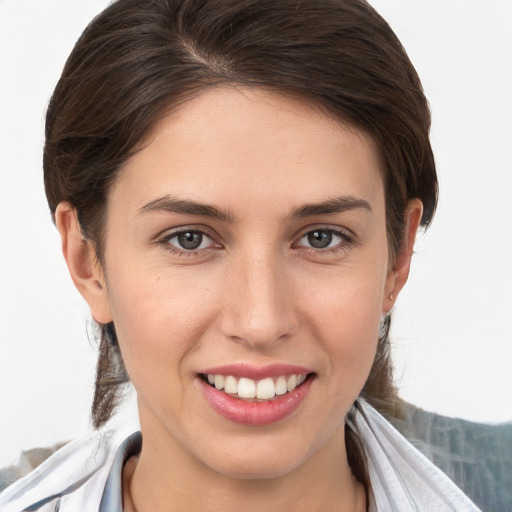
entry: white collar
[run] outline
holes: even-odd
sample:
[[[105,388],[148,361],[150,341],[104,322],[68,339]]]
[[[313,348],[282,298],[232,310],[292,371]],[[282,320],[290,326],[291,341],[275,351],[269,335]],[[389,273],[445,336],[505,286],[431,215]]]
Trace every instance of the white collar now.
[[[96,431],[87,437],[67,444],[34,471],[9,487],[0,496],[0,511],[5,512],[18,512],[27,510],[43,512],[76,512],[77,510],[119,512],[122,503],[121,484],[122,467],[127,457],[135,450],[140,449],[140,433],[128,436],[116,430],[102,432]],[[435,466],[412,446],[397,430],[363,399],[359,399],[352,408],[347,418],[347,424],[359,437],[365,450],[371,486],[370,512],[479,512],[478,508]]]

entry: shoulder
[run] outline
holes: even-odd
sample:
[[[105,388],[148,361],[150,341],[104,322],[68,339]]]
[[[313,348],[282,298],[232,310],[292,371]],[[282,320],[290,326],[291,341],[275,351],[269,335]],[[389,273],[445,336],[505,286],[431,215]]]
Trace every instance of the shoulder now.
[[[425,411],[410,404],[405,404],[403,419],[394,421],[395,427],[421,452],[446,474],[476,503],[484,510],[491,512],[500,512],[512,509],[512,423],[494,424],[482,424],[445,416]]]
[[[28,452],[28,458],[33,460],[26,460],[27,456],[20,458],[20,464],[16,467],[7,468],[1,476],[8,486],[0,494],[0,511],[5,512],[20,512],[27,509],[44,512],[58,510],[58,503],[61,498],[72,496],[77,499],[82,495],[86,495],[88,500],[101,499],[101,493],[117,450],[123,440],[115,431],[95,431],[85,437],[68,443],[56,451],[52,449],[48,450],[54,453],[38,466],[36,459],[46,456],[48,451],[36,452]],[[37,466],[31,473],[25,474],[32,464]],[[8,480],[14,480],[18,477],[22,477],[10,486]]]

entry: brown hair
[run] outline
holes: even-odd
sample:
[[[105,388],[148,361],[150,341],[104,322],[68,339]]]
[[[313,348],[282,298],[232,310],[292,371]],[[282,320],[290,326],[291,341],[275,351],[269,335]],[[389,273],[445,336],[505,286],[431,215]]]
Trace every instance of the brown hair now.
[[[303,98],[339,119],[370,134],[378,146],[385,169],[387,237],[392,259],[402,240],[404,210],[409,199],[420,198],[424,206],[422,225],[428,225],[435,210],[437,195],[437,178],[429,139],[430,113],[419,79],[401,44],[389,26],[365,0],[117,0],[91,22],[78,41],[65,66],[48,108],[44,157],[45,187],[52,215],[60,201],[68,201],[76,209],[83,234],[92,243],[101,263],[103,252],[103,231],[108,192],[120,169],[163,112],[205,88],[224,83],[263,88]],[[118,386],[127,380],[113,325],[100,325],[101,342],[92,415],[94,425],[99,426],[108,419],[115,405]],[[394,397],[388,335],[390,317],[383,324],[374,365],[363,391],[364,396],[381,411],[389,413]]]

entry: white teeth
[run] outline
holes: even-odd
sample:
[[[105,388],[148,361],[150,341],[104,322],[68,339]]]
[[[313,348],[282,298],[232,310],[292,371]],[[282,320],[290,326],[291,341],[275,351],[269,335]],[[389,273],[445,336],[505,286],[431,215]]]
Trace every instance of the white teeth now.
[[[287,390],[290,392],[294,390],[296,388],[297,384],[297,379],[296,375],[292,375],[288,378],[287,383]]]
[[[225,379],[224,389],[226,393],[235,394],[237,393],[238,389],[238,384],[236,378],[232,376],[227,376]]]
[[[259,381],[247,378],[242,378],[238,379],[233,376],[229,376],[208,374],[206,377],[209,383],[217,389],[232,395],[238,395],[239,398],[266,400],[274,398],[277,394],[279,396],[292,391],[306,380],[306,375],[299,375],[281,376],[276,379],[269,377],[263,379]]]
[[[214,384],[216,389],[221,390],[224,388],[225,378],[223,375],[215,375],[214,380]]]
[[[275,386],[276,395],[282,395],[286,393],[287,391],[287,384],[286,377],[282,376],[277,379]]]
[[[238,385],[238,396],[242,398],[256,398],[256,385],[254,380],[246,378],[240,378]]]
[[[268,399],[273,398],[276,394],[275,386],[273,379],[269,377],[259,381],[256,387],[256,397],[259,399]]]

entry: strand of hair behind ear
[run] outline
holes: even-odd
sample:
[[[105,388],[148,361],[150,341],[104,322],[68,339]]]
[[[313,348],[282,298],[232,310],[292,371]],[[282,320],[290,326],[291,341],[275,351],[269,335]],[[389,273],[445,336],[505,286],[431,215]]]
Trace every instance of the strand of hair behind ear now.
[[[384,416],[390,420],[402,418],[402,405],[403,401],[399,398],[397,386],[394,381],[394,377],[390,338],[391,314],[387,314],[383,319],[380,327],[379,338],[376,354],[367,380],[360,395]]]
[[[91,411],[91,415],[92,423],[95,428],[99,428],[109,420],[122,399],[121,392],[121,387],[129,381],[129,379],[123,362],[116,335],[113,323],[102,325],[99,326],[100,334],[100,341],[98,359],[96,372],[94,396]]]

